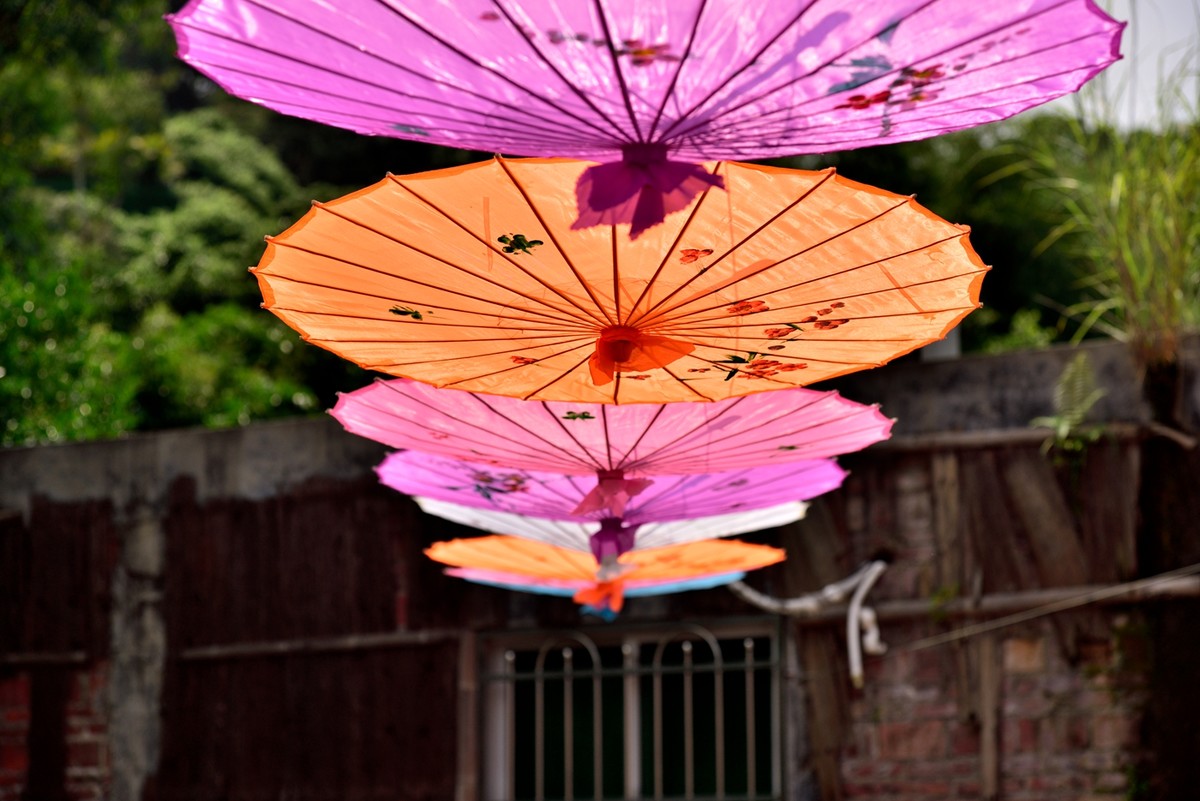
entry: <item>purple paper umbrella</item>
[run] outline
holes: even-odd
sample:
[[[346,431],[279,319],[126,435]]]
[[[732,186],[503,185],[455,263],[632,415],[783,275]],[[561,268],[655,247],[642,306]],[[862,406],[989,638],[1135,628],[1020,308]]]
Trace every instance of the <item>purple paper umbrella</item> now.
[[[855,451],[889,437],[892,422],[875,407],[852,402],[835,393],[798,388],[756,394],[710,403],[639,404],[630,406],[525,400],[442,389],[403,379],[377,382],[340,397],[332,413],[349,431],[396,448],[410,449],[510,471],[529,470],[598,478],[576,507],[581,514],[607,507],[619,517],[624,503],[647,488],[655,475],[713,473],[828,458]]]
[[[711,474],[655,475],[630,492],[599,499],[594,478],[483,465],[412,451],[390,454],[376,470],[383,484],[417,498],[426,511],[460,522],[499,533],[520,536],[575,550],[589,550],[603,566],[633,548],[652,548],[758,530],[792,522],[803,515],[804,501],[839,487],[846,474],[832,459],[792,462]]]
[[[720,180],[694,164],[699,161],[751,159],[824,152],[917,139],[999,120],[1073,91],[1119,56],[1120,24],[1088,0],[886,0],[464,0],[452,3],[421,0],[318,2],[311,0],[194,0],[172,18],[181,57],[234,94],[282,112],[357,131],[508,154],[575,157],[605,162],[585,172],[577,184],[578,226],[630,223],[633,237]]]

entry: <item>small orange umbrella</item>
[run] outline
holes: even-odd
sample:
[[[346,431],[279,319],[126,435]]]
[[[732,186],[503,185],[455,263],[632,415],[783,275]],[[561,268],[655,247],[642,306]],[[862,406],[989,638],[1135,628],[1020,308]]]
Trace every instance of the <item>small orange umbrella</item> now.
[[[441,386],[529,399],[619,403],[715,400],[770,389],[804,385],[882,363],[940,338],[974,307],[986,268],[967,241],[968,228],[948,223],[908,198],[844,179],[830,170],[814,172],[726,162],[706,166],[725,181],[726,192],[704,192],[666,221],[631,241],[627,225],[575,229],[575,184],[588,163],[561,159],[497,160],[411,176],[395,176],[328,204],[317,204],[304,218],[270,242],[255,272],[268,308],[309,340],[364,367]]]
[[[780,562],[786,557],[782,549],[732,540],[702,540],[657,548],[629,551],[619,557],[617,569],[599,566],[592,554],[517,537],[491,535],[436,543],[424,552],[429,558],[451,566],[450,574],[470,578],[506,576],[504,583],[515,584],[518,576],[527,586],[573,586],[578,603],[620,611],[626,587],[641,589],[660,584],[741,573]]]

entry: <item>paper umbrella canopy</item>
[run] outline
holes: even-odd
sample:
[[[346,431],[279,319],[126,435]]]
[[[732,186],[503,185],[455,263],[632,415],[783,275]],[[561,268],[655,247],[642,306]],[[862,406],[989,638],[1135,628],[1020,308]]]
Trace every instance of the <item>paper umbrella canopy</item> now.
[[[609,405],[521,401],[511,398],[437,389],[410,380],[379,381],[340,397],[331,413],[348,431],[391,446],[478,464],[484,469],[501,468],[504,473],[526,471],[595,477],[580,505],[621,507],[611,513],[620,516],[623,501],[646,490],[646,480],[656,475],[715,473],[829,458],[863,448],[889,437],[892,422],[875,407],[854,403],[832,392],[793,389],[708,403]],[[710,513],[731,511],[728,506]]]
[[[633,549],[650,549],[700,540],[724,537],[783,526],[801,519],[807,510],[807,503],[795,500],[764,508],[755,508],[699,517],[656,521],[648,516],[644,507],[633,508],[622,518],[545,518],[503,511],[481,505],[466,505],[429,497],[416,496],[415,500],[424,512],[487,532],[535,540],[560,547],[591,553],[598,562]]]
[[[717,473],[606,481],[543,472],[501,469],[409,451],[391,454],[377,469],[383,484],[418,498],[427,511],[497,533],[521,535],[590,552],[598,559],[628,551],[635,546],[648,547],[757,530],[791,522],[803,514],[802,502],[839,487],[846,473],[831,459],[795,462]],[[432,501],[448,502],[443,507],[426,506]],[[464,506],[476,509],[470,522]],[[676,526],[660,526],[667,521],[677,521]],[[565,523],[580,527],[572,531]]]
[[[573,160],[497,160],[384,181],[334,202],[318,205],[280,236],[272,237],[255,272],[268,309],[312,342],[368,368],[441,386],[526,399],[624,403],[712,400],[806,384],[874,366],[940,338],[975,307],[985,267],[968,242],[966,228],[948,223],[907,198],[847,180],[830,171],[813,172],[726,162],[708,167],[725,178],[727,192],[701,194],[686,209],[634,242],[612,227],[572,230],[570,187],[586,165]]]
[[[706,540],[647,550],[634,550],[620,557],[620,570],[598,575],[596,562],[590,555],[530,540],[495,535],[436,543],[424,552],[432,559],[451,566],[448,574],[522,590],[539,586],[547,591],[571,589],[577,602],[602,610],[620,611],[625,591],[679,591],[671,584],[682,583],[683,590],[736,580],[746,571],[774,564],[784,559],[784,552],[779,548],[727,540]]]
[[[1118,56],[1121,25],[1104,14],[1092,0],[1015,0],[985,4],[972,0],[634,0],[465,0],[453,3],[403,0],[320,3],[309,0],[194,0],[172,18],[182,57],[230,92],[282,112],[368,134],[394,136],[483,151],[538,156],[570,156],[610,163],[587,170],[578,185],[580,225],[633,221],[634,234],[687,204],[692,195],[722,181],[692,163],[718,159],[756,159],[912,140],[999,120],[1075,90]]]

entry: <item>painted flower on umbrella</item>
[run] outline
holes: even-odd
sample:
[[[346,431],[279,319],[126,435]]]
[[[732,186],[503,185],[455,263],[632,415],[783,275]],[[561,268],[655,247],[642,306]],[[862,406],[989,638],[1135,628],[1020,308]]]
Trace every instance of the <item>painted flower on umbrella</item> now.
[[[768,305],[764,301],[758,300],[742,301],[730,306],[726,308],[726,313],[730,314],[739,315],[768,311],[770,310]]]
[[[470,475],[471,489],[485,499],[491,500],[494,495],[524,492],[528,491],[527,478],[519,473],[515,473],[495,475],[485,471],[475,471]],[[458,490],[457,486],[449,489]]]

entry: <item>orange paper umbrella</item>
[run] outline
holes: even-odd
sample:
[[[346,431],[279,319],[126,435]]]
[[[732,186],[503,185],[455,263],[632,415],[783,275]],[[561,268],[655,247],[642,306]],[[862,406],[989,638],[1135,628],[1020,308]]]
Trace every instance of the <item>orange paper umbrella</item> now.
[[[310,341],[368,368],[441,386],[529,399],[621,403],[710,400],[805,384],[874,366],[940,338],[976,305],[985,267],[967,240],[968,228],[948,223],[908,198],[844,179],[831,170],[812,172],[726,162],[707,165],[725,181],[726,191],[701,193],[684,211],[632,241],[626,225],[573,229],[576,182],[587,163],[567,160],[497,160],[412,176],[394,176],[336,201],[319,205],[270,244],[255,271],[268,308]]]
[[[657,548],[629,551],[618,558],[620,566],[616,571],[603,570],[589,553],[516,537],[493,535],[436,543],[424,552],[432,559],[452,567],[449,573],[466,577],[504,576],[507,580],[499,583],[515,584],[518,576],[528,586],[539,585],[574,588],[576,601],[592,606],[607,607],[619,612],[626,587],[641,588],[740,573],[780,562],[786,557],[782,549],[732,540],[704,540]]]

